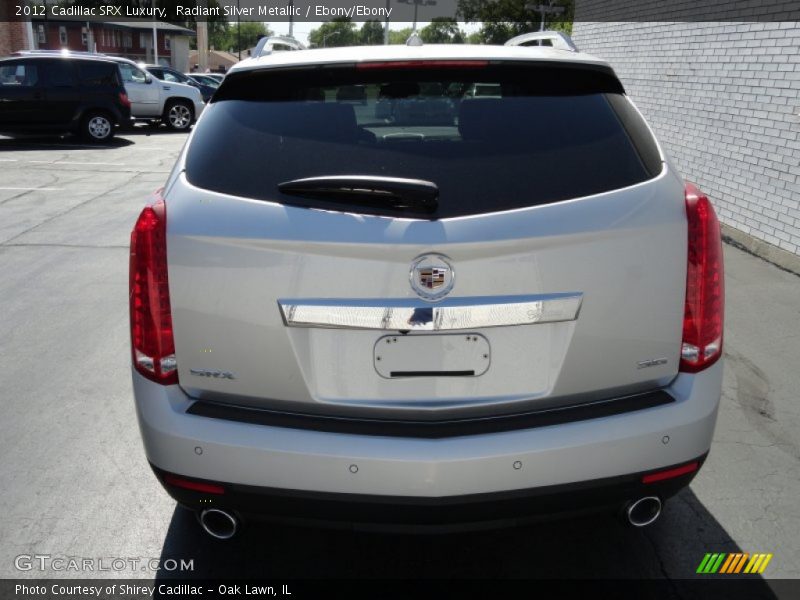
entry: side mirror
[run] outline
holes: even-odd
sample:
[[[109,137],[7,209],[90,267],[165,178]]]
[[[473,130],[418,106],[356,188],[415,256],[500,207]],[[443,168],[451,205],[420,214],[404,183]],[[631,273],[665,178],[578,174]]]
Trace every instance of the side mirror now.
[[[148,84],[152,84],[153,80],[152,76],[151,75],[146,73],[145,76],[145,83]]]

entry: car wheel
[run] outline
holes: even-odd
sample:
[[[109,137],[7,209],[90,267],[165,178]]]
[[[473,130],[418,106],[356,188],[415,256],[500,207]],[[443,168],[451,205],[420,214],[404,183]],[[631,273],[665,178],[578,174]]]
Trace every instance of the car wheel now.
[[[82,121],[81,134],[83,138],[91,142],[98,143],[102,143],[107,142],[113,138],[114,134],[114,123],[110,116],[106,113],[97,111],[87,114]]]
[[[192,109],[188,103],[180,101],[169,103],[165,110],[164,119],[169,128],[178,131],[184,131],[189,129],[193,120],[193,114]]]

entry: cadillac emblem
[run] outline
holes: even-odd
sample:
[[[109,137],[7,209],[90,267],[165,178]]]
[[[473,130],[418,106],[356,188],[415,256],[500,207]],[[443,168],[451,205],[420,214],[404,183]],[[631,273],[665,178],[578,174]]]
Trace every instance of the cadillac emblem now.
[[[435,301],[441,299],[449,293],[454,286],[455,273],[446,256],[438,254],[426,254],[415,259],[410,269],[410,282],[412,288],[420,298],[430,301]]]

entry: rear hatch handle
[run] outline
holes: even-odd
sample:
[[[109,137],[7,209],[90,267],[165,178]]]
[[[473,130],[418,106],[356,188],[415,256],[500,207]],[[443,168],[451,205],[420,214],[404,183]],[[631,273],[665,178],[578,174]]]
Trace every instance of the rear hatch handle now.
[[[278,184],[278,190],[283,194],[313,198],[334,202],[372,206],[402,210],[407,209],[431,214],[437,209],[439,189],[435,183],[424,180],[377,176],[344,175],[305,178],[288,181]]]

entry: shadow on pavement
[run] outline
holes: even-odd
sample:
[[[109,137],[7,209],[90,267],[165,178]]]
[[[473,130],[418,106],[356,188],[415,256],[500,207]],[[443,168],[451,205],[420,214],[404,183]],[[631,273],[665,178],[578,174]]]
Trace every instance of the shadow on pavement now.
[[[118,148],[133,145],[134,142],[119,136],[128,134],[128,132],[120,132],[106,144],[92,144],[77,136],[69,135],[30,135],[0,138],[0,152],[5,150],[12,151],[27,151],[60,150],[68,149],[73,150],[98,150]]]
[[[179,507],[175,509],[160,559],[194,559],[193,573],[158,572],[158,580],[178,577],[207,578],[274,578],[293,579],[324,578],[461,579],[465,578],[642,579],[671,579],[667,585],[677,597],[708,597],[706,592],[695,596],[699,578],[714,579],[725,576],[695,575],[696,569],[706,552],[737,552],[742,551],[688,488],[667,502],[662,518],[647,529],[633,529],[611,515],[547,522],[511,529],[441,535],[404,535],[301,528],[247,522],[234,539],[224,542],[213,540],[202,531],[192,512]],[[776,598],[761,577],[747,576],[747,598]]]
[[[99,143],[93,144],[75,135],[67,134],[59,135],[55,134],[39,135],[32,135],[0,136],[0,152],[5,150],[12,151],[31,151],[54,150],[98,150],[120,148],[135,144],[135,138],[142,136],[161,135],[188,135],[188,131],[175,131],[161,124],[138,124],[130,129],[118,130],[110,142],[103,144]]]

